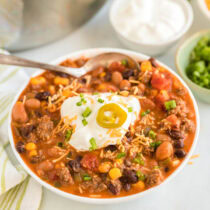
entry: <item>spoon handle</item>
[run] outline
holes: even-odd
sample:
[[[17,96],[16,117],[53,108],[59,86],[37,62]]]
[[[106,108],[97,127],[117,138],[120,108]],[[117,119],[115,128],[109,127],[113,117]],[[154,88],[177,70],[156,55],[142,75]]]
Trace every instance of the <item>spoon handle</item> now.
[[[37,62],[36,62],[29,60],[18,57],[11,55],[0,54],[0,64],[12,65],[19,66],[30,67],[35,68],[46,69],[46,70],[62,72],[67,73],[67,69],[65,67],[53,65]]]

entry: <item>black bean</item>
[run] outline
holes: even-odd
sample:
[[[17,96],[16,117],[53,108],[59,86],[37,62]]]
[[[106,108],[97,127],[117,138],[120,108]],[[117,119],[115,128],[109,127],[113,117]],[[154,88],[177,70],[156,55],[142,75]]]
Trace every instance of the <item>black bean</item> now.
[[[79,158],[74,159],[76,160],[70,160],[68,163],[68,165],[70,168],[71,169],[75,172],[79,172],[81,167],[80,162],[81,159]]]
[[[169,132],[168,133],[172,139],[179,140],[180,139],[184,139],[184,137],[183,133],[179,130],[172,129],[167,131]]]
[[[111,81],[112,75],[111,73],[107,71],[105,76],[104,79],[104,80],[108,82]]]
[[[170,169],[167,165],[164,169],[164,170],[166,173],[169,172]]]
[[[178,149],[175,151],[175,155],[179,158],[182,158],[186,156],[186,152],[182,149]]]
[[[35,96],[35,98],[39,99],[40,101],[47,100],[49,99],[47,98],[51,95],[49,91],[44,91],[42,92],[38,92]]]
[[[111,151],[112,152],[117,150],[117,147],[114,145],[110,145],[105,148],[106,153],[107,151]]]
[[[127,183],[123,185],[123,189],[127,192],[131,189],[131,185],[128,183]]]
[[[184,142],[181,138],[180,140],[176,140],[174,143],[174,147],[178,149],[179,149],[184,147]]]
[[[122,74],[123,78],[125,79],[129,79],[129,77],[134,76],[134,69],[126,69]]]
[[[151,57],[149,60],[151,63],[153,67],[158,67],[158,65],[155,59],[156,58]]]
[[[19,128],[21,136],[24,138],[28,138],[29,134],[35,129],[35,126],[33,125],[27,125]]]
[[[86,84],[87,80],[86,78],[81,78],[81,83]]]
[[[107,187],[108,187],[109,190],[112,194],[117,195],[119,193],[118,189],[114,184],[110,183],[109,183]]]
[[[123,176],[121,178],[120,176],[120,181],[125,184],[126,183],[134,184],[134,183],[138,182],[138,178],[136,174],[136,171],[134,170],[129,170],[125,169],[123,172]]]
[[[24,142],[20,141],[18,141],[16,145],[16,149],[19,153],[23,153],[27,150],[25,150],[25,146]]]

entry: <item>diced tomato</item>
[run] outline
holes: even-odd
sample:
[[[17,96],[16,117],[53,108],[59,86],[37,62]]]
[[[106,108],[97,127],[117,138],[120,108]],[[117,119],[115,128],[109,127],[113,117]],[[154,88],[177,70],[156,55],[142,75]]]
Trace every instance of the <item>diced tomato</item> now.
[[[90,170],[96,170],[98,168],[99,162],[99,161],[96,155],[92,154],[85,154],[82,160],[81,161],[81,165],[85,168],[89,169]]]
[[[165,101],[168,101],[170,97],[169,96],[168,92],[165,90],[161,90],[159,94],[158,92],[158,95],[156,97],[156,103],[160,105],[163,105]]]
[[[126,68],[120,61],[116,61],[116,62],[111,63],[109,67],[108,68],[109,71],[116,71],[123,72]]]
[[[175,114],[173,114],[169,115],[166,119],[167,121],[171,123],[172,127],[177,128],[181,127],[180,126],[180,121]]]
[[[152,87],[157,89],[160,90],[169,90],[171,87],[171,82],[172,84],[171,78],[162,73],[158,72],[154,72],[152,76],[151,83]]]

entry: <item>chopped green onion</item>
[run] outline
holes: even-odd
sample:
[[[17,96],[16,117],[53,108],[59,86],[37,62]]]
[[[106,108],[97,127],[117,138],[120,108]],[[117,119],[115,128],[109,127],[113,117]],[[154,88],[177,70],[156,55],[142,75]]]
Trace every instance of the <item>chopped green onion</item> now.
[[[91,147],[90,146],[89,150],[92,151],[97,149],[97,145],[95,139],[96,138],[92,138],[89,140]]]
[[[81,106],[82,104],[82,102],[80,101],[76,103],[77,106]]]
[[[133,110],[133,108],[132,107],[128,107],[128,112],[132,112]]]
[[[81,102],[84,104],[86,104],[88,102],[84,99],[86,98],[81,98]]]
[[[150,143],[150,147],[152,147],[156,149],[162,142],[161,141],[158,141]]]
[[[161,167],[157,165],[152,168],[154,169],[159,169]]]
[[[136,174],[138,178],[139,181],[144,181],[145,180],[145,176],[141,171],[137,171]]]
[[[124,58],[121,62],[122,65],[127,66],[128,65],[128,61],[125,59]]]
[[[88,123],[86,119],[84,118],[82,121],[82,122],[85,127]]]
[[[83,180],[85,181],[89,181],[93,178],[92,177],[88,175],[90,174],[85,174],[84,176],[83,174]]]
[[[137,157],[133,159],[133,162],[141,165],[144,165],[144,161],[141,157]]]
[[[116,155],[118,156],[115,158],[119,159],[126,156],[126,153],[124,152],[122,152]]]
[[[81,98],[85,96],[84,95],[83,93],[80,93],[80,96]]]
[[[155,139],[157,134],[152,130],[149,131],[149,136],[151,139]]]
[[[103,99],[99,98],[98,97],[98,102],[101,103],[105,102],[104,101]]]
[[[176,108],[176,101],[175,100],[171,100],[164,103],[164,104],[167,111],[171,111],[169,110]]]
[[[98,92],[94,92],[93,95],[98,95],[99,93]]]
[[[73,130],[72,129],[68,129],[66,132],[65,137],[65,141],[69,141],[72,135]]]
[[[147,110],[146,111],[141,113],[141,117],[143,117],[150,113],[150,110],[149,109]]]
[[[88,106],[82,114],[83,117],[88,117],[91,113],[92,112],[90,108]]]

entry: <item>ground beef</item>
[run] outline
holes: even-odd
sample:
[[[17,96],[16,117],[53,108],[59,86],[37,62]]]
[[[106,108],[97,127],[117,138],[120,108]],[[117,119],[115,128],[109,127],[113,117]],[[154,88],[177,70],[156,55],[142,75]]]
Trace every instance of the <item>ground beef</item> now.
[[[122,188],[122,185],[120,181],[118,180],[111,180],[108,185],[108,188],[111,193],[115,195],[118,195],[120,192]]]
[[[174,99],[176,102],[176,108],[173,109],[168,112],[169,115],[174,114],[178,116],[176,117],[186,118],[188,113],[189,113],[189,111],[186,105],[186,102],[183,100],[179,98],[171,98]]]
[[[74,184],[73,178],[72,177],[70,173],[68,168],[66,167],[61,168],[57,169],[56,174],[59,178],[59,179],[63,184],[70,185]]]
[[[97,176],[93,176],[91,181],[86,181],[82,183],[79,185],[81,190],[84,191],[92,193],[98,193],[103,191],[107,189],[107,185],[104,183],[103,183],[101,178]]]
[[[38,125],[36,131],[37,137],[41,140],[49,140],[50,137],[53,129],[53,125],[54,125],[52,121],[50,120],[49,116],[45,115],[38,120]]]
[[[194,131],[195,127],[195,126],[192,120],[185,118],[181,121],[181,130],[184,132],[188,132],[186,133]]]
[[[152,187],[152,186],[160,184],[160,183],[162,180],[162,174],[160,170],[156,169],[154,170],[147,175],[146,178],[145,182],[148,187]]]

